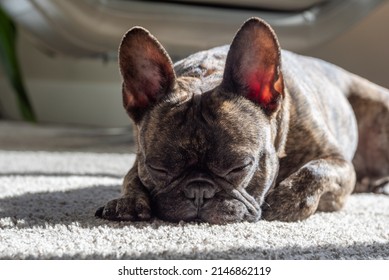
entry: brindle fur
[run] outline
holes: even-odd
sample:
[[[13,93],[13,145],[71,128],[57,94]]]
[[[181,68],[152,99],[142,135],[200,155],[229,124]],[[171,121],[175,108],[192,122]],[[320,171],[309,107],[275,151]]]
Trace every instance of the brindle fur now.
[[[275,35],[269,26],[261,20],[253,18],[246,22],[236,36],[231,47],[225,46],[197,53],[176,63],[173,70],[170,59],[155,38],[142,28],[131,29],[124,38],[120,50],[120,62],[124,83],[123,90],[124,104],[136,127],[138,149],[136,161],[124,180],[122,197],[109,202],[97,211],[96,215],[110,220],[146,220],[154,216],[173,222],[199,220],[211,223],[221,223],[241,221],[255,221],[259,219],[293,221],[305,219],[317,211],[336,211],[342,208],[348,196],[354,189],[359,192],[371,191],[383,192],[389,181],[389,91],[324,61],[280,50]],[[247,97],[243,74],[251,67],[251,60],[242,63],[242,58],[265,61],[261,67],[274,72],[271,103],[264,106]],[[144,52],[149,52],[141,58],[137,57]],[[245,50],[253,57],[245,57]]]

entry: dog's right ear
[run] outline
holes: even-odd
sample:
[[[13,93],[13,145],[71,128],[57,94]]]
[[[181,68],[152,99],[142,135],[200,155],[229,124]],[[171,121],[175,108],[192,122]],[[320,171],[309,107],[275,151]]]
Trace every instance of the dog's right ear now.
[[[169,93],[173,89],[176,79],[172,61],[163,47],[148,31],[141,27],[134,27],[125,34],[122,40],[119,50],[119,59],[120,71],[123,78],[122,95],[123,93],[123,105],[129,115],[136,123],[139,122],[146,111]]]
[[[221,88],[225,91],[234,93],[245,97],[261,107],[267,115],[271,115],[277,110],[284,95],[284,88],[283,79],[281,71],[281,50],[276,36],[272,28],[264,21],[258,18],[251,18],[243,24],[241,28],[237,33],[230,47],[226,60],[226,64]]]

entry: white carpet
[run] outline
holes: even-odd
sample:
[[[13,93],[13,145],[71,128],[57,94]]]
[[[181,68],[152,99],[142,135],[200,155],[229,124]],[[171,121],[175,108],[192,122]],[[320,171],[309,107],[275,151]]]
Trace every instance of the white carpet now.
[[[256,223],[242,223],[220,226],[190,223],[173,224],[155,220],[150,222],[132,223],[110,222],[94,218],[95,210],[109,200],[119,195],[122,178],[134,160],[134,156],[129,154],[26,152],[0,151],[0,259],[7,259],[389,259],[389,196],[367,194],[353,195],[348,201],[344,210],[337,213],[319,213],[305,221],[296,223],[267,222],[263,221]]]

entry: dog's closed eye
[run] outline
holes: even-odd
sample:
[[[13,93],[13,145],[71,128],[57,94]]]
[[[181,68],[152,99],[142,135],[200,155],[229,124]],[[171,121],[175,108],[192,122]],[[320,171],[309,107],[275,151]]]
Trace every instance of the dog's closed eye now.
[[[239,173],[246,170],[250,167],[251,167],[253,163],[251,160],[250,162],[241,164],[237,164],[239,165],[233,167],[232,169],[228,171],[227,175],[233,174],[235,173]]]
[[[150,172],[156,175],[165,176],[168,174],[168,170],[165,168],[161,166],[154,164],[147,163],[147,166]]]

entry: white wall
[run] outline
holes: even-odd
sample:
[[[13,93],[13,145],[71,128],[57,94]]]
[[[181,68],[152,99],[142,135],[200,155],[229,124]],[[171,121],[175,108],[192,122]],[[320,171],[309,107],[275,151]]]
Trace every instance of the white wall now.
[[[25,33],[21,32],[18,44],[21,65],[27,88],[40,122],[75,124],[82,124],[113,127],[129,125],[130,121],[122,107],[121,90],[121,80],[116,61],[107,61],[88,59],[78,59],[60,56],[51,57],[38,50]],[[14,119],[20,119],[12,90],[5,79],[3,73],[0,73],[0,101],[7,117]]]
[[[389,88],[389,1],[385,1],[385,3],[380,6],[359,23],[346,33],[328,43],[308,51],[305,54],[321,58],[341,66],[350,71],[369,79],[382,86]]]

